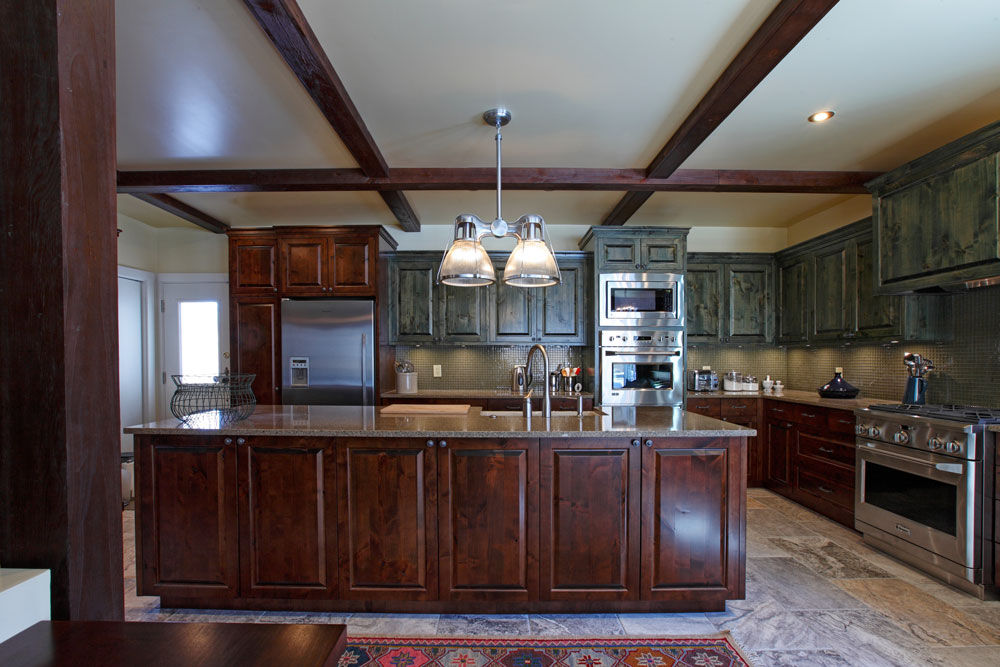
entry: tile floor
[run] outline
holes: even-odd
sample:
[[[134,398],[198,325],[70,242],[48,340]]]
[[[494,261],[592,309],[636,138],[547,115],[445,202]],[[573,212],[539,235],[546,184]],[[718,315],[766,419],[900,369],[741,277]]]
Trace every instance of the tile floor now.
[[[951,667],[1000,664],[1000,601],[984,602],[949,587],[862,544],[860,535],[764,489],[748,490],[748,528],[747,599],[729,602],[725,612],[678,614],[480,615],[335,614],[171,609],[160,609],[158,598],[135,596],[134,512],[124,511],[125,545],[125,608],[127,620],[346,623],[350,635],[514,635],[527,636],[696,635],[728,630],[757,666],[809,665],[824,666],[938,665]]]

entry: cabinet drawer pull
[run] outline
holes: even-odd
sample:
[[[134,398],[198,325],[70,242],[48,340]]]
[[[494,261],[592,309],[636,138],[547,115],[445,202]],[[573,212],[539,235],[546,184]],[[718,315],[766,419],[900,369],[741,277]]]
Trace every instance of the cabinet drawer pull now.
[[[826,494],[832,494],[833,490],[821,485],[819,487],[818,485],[818,490]]]
[[[780,413],[784,413],[785,411],[785,409],[773,408],[770,409],[771,412]]]
[[[447,443],[445,440],[441,440],[440,442],[439,440],[439,447],[443,448],[447,447]]]
[[[734,405],[730,406],[731,408],[736,409],[744,409],[748,407],[748,406],[744,404],[742,405]]]
[[[820,447],[819,446],[819,451],[825,453],[829,454],[833,454],[834,450],[830,448]]]
[[[644,444],[645,444],[646,447],[652,447],[653,443],[654,442],[650,439],[646,439]]]
[[[224,439],[224,444],[229,445],[233,443],[233,439],[228,437]]]
[[[640,440],[638,439],[634,439],[631,441],[631,445],[634,447],[636,447],[640,445]]]
[[[817,416],[816,414],[806,413],[803,412],[802,415],[803,417],[810,418],[816,418]]]
[[[433,447],[435,444],[433,440],[427,440],[426,444],[428,448],[429,447]]]
[[[851,424],[851,425],[855,424],[855,420],[838,419],[838,423],[845,424]]]
[[[711,407],[710,405],[700,404],[693,406],[699,409],[710,409]]]
[[[245,438],[239,437],[241,438],[237,438],[236,441],[237,445],[242,445],[246,443],[246,442]]]

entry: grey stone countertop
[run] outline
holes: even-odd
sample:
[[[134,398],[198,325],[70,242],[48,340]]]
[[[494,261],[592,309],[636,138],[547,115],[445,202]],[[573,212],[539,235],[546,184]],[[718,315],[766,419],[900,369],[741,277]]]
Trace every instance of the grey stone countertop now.
[[[992,425],[988,426],[988,430],[994,432],[1000,432],[1000,424],[994,424],[996,425]]]
[[[497,398],[501,399],[514,398],[523,398],[525,394],[506,389],[425,389],[410,393],[402,393],[395,391],[381,392],[380,397],[389,399],[396,398]],[[592,398],[593,394],[589,392],[560,392],[552,393],[553,398],[574,398],[580,394],[585,398]],[[534,389],[533,397],[538,398],[542,396],[541,389]]]
[[[851,411],[868,407],[874,404],[886,404],[899,403],[899,401],[861,397],[853,399],[836,399],[822,398],[814,391],[805,391],[785,389],[781,392],[766,392],[762,391],[752,392],[731,392],[719,391],[701,392],[687,391],[687,400],[702,398],[739,398],[744,397],[763,398]]]
[[[217,416],[207,414],[187,422],[172,419],[124,428],[125,433],[149,435],[203,435],[359,437],[514,437],[542,438],[565,437],[626,437],[634,435],[649,437],[748,437],[756,435],[755,430],[674,408],[607,408],[606,414],[586,416],[559,416],[546,420],[537,413],[528,424],[523,416],[483,416],[479,407],[472,407],[466,415],[381,414],[380,407],[342,406],[260,406],[245,420],[221,424]]]

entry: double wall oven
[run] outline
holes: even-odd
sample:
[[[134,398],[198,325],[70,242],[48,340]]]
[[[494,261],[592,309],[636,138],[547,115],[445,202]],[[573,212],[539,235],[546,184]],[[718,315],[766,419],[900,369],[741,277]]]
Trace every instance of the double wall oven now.
[[[600,402],[606,406],[683,406],[685,373],[683,275],[672,273],[602,273],[598,282],[598,301]]]
[[[993,479],[986,461],[993,461],[994,438],[984,425],[1000,418],[1000,412],[955,406],[874,405],[857,412],[855,527],[864,534],[865,541],[958,587],[984,598],[989,593],[991,574],[990,534],[993,518],[992,503],[985,500],[993,496]]]

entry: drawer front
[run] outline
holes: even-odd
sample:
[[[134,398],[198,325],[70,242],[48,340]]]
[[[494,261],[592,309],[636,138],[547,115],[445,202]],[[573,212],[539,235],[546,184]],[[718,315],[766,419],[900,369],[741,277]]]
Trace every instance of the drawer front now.
[[[831,432],[851,436],[853,439],[856,419],[852,411],[830,409],[827,414],[827,427]]]
[[[827,413],[825,409],[819,407],[807,405],[797,405],[797,421],[800,425],[808,427],[821,432],[825,432],[828,428]]]
[[[721,407],[722,399],[714,399],[689,397],[686,403],[686,410],[695,413],[700,414],[717,419],[721,419],[722,415]]]
[[[757,399],[749,398],[745,399],[721,399],[721,410],[723,418],[736,417],[755,417],[757,413]]]
[[[523,410],[524,404],[523,398],[512,397],[510,398],[491,398],[486,400],[486,409],[492,411],[500,411]],[[542,403],[541,399],[533,395],[531,399],[533,411],[541,409]]]
[[[797,405],[781,401],[767,400],[765,403],[765,416],[773,421],[797,421]]]
[[[854,446],[814,436],[807,433],[800,433],[798,440],[798,454],[818,459],[842,464],[853,468],[855,463],[855,450]]]
[[[854,503],[854,487],[838,483],[814,474],[806,470],[800,469],[797,476],[799,490],[812,495],[848,510],[853,511]]]

